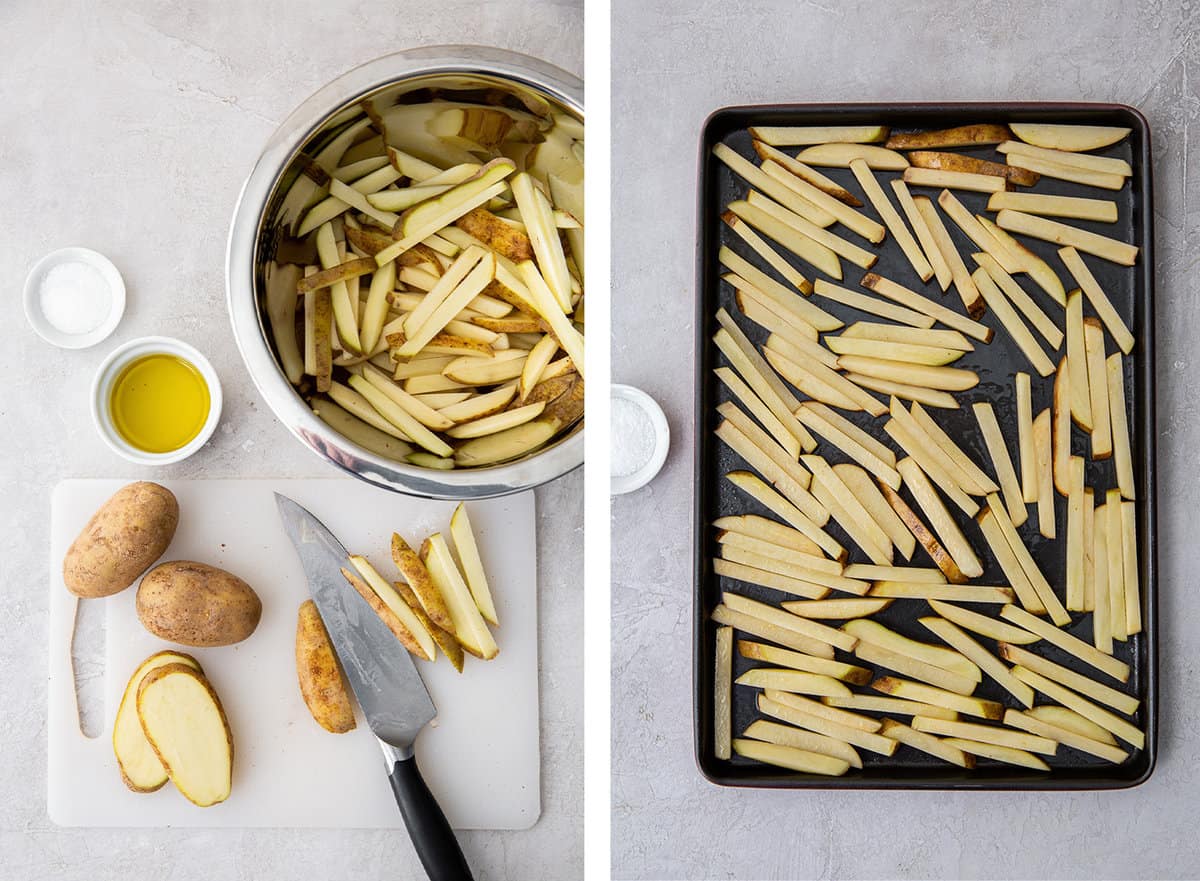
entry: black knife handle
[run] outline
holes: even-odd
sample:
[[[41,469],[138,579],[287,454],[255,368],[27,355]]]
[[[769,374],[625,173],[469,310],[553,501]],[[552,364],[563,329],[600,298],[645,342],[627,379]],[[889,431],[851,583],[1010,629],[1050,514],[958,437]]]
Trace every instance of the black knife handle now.
[[[395,761],[389,778],[396,800],[413,844],[430,881],[473,881],[473,877],[457,840],[442,810],[431,793],[421,775],[414,757]]]

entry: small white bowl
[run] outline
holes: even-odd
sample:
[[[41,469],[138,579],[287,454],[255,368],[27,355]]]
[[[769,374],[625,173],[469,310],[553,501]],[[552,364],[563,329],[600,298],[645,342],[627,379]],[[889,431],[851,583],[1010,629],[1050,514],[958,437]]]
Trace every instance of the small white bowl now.
[[[79,247],[68,247],[49,253],[36,263],[26,278],[23,295],[24,310],[28,321],[38,335],[51,344],[66,349],[81,349],[95,345],[109,336],[121,321],[126,303],[126,288],[121,274],[110,260],[96,251]],[[56,266],[72,262],[87,264],[98,270],[108,284],[110,295],[110,310],[105,320],[93,330],[83,334],[64,333],[50,324],[42,310],[39,293],[41,281],[50,270]]]
[[[613,400],[624,399],[640,407],[651,423],[654,433],[654,443],[650,457],[638,470],[626,475],[611,475],[610,494],[615,495],[629,493],[646,485],[657,475],[666,459],[670,444],[670,436],[669,427],[663,410],[654,399],[644,392],[632,386],[620,384],[611,384],[611,396]]]
[[[222,409],[222,393],[218,376],[207,358],[193,347],[179,340],[158,335],[132,340],[118,347],[104,360],[93,381],[91,393],[91,408],[93,420],[101,437],[112,450],[129,461],[143,465],[166,465],[186,459],[202,447],[212,435],[219,421]],[[177,356],[191,363],[201,374],[208,388],[210,400],[209,414],[201,430],[188,444],[176,450],[163,453],[149,453],[132,446],[118,432],[112,420],[109,404],[113,384],[124,368],[137,359],[150,354],[168,354]]]

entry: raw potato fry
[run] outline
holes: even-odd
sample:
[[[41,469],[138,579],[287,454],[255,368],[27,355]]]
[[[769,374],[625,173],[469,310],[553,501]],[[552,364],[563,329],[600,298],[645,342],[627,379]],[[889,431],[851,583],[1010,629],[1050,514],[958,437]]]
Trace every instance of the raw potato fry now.
[[[765,199],[753,201],[736,201],[729,203],[728,210],[754,228],[766,235],[815,268],[840,280],[842,276],[842,269],[836,254],[828,248],[800,231],[791,222],[805,219]]]
[[[897,193],[905,192],[907,201],[911,202],[914,215],[919,221],[925,232],[922,244],[933,269],[940,289],[946,291],[953,280],[954,274],[946,255],[953,250],[953,244],[931,200],[927,196],[921,195],[914,197],[908,194],[907,186],[903,180],[895,180],[893,186]],[[913,220],[914,229],[919,229],[918,222]]]
[[[457,633],[444,596],[433,580],[425,564],[399,533],[393,533],[390,548],[393,561],[404,580],[412,590],[426,613],[435,624],[452,635]],[[364,570],[360,569],[367,579],[374,581]]]
[[[333,316],[339,339],[343,346],[356,353],[361,352],[361,343],[358,332],[356,303],[351,302],[348,288],[345,281],[336,281],[329,287]],[[331,223],[325,222],[318,230],[315,241],[319,259],[323,268],[328,270],[341,262]]]
[[[954,720],[958,718],[958,712],[928,704],[889,697],[854,694],[847,698],[829,697],[821,699],[829,706],[900,715],[924,715],[928,717]],[[881,731],[886,730],[889,720],[883,719]]]
[[[862,286],[916,311],[923,313],[962,333],[986,343],[991,341],[992,335],[991,329],[974,320],[943,306],[875,273],[867,273],[860,282]]]
[[[815,753],[844,761],[852,767],[862,768],[862,762],[856,751],[849,744],[828,736],[765,720],[756,720],[743,733],[744,737]]]
[[[966,769],[974,768],[974,757],[936,737],[916,730],[908,726],[890,719],[884,719],[881,733],[910,747]]]
[[[950,555],[915,513],[899,495],[884,484],[880,489],[886,500],[933,561],[944,574],[947,580],[953,583],[965,582],[968,578],[960,570]]]
[[[1072,730],[1048,723],[1029,713],[1010,709],[1005,712],[1004,723],[1010,727],[1019,728],[1055,741],[1065,746],[1099,757],[1116,764],[1122,764],[1128,757],[1127,753],[1117,747],[1092,739]]]
[[[1017,406],[1018,441],[1022,498],[1025,504],[1036,503],[1038,499],[1037,463],[1035,449],[1033,425],[1030,375],[1024,372],[1017,372],[1014,382]]]
[[[847,651],[853,650],[858,642],[857,637],[837,629],[792,614],[777,607],[736,594],[725,592],[723,596],[723,603],[729,609],[745,613],[798,633],[811,639],[817,640]]]
[[[760,190],[791,212],[815,224],[824,226],[834,223],[833,216],[802,197],[778,179],[771,176],[721,142],[713,147],[713,154],[753,188]],[[729,209],[737,212],[730,204]]]
[[[985,253],[973,254],[974,261],[986,271],[993,281],[997,284],[1007,297],[1022,313],[1053,349],[1057,350],[1063,342],[1063,333],[1057,326],[1008,273],[1000,265],[992,256]]]
[[[907,581],[915,583],[946,584],[946,578],[940,570],[936,569],[902,566],[882,566],[870,564],[852,564],[844,568],[843,573],[848,577],[870,580],[888,580]],[[835,466],[835,470],[840,466]]]
[[[1000,321],[1039,375],[1046,376],[1054,372],[1054,365],[1012,307],[986,270],[981,267],[974,272],[973,279],[976,287],[987,305]]]
[[[790,601],[782,603],[782,607],[791,613],[804,618],[844,620],[853,618],[868,617],[887,608],[891,602],[887,600],[853,598],[855,599],[835,599]]]
[[[789,669],[779,669],[755,668],[744,673],[735,680],[734,684],[766,689],[776,689],[796,694],[811,694],[819,696],[829,695],[838,696],[849,694],[849,689],[839,681],[830,677]]]
[[[1085,169],[1020,153],[1010,153],[1007,160],[1010,165],[1036,172],[1043,176],[1110,190],[1121,190],[1126,180],[1123,176],[1104,173]]]
[[[1019,257],[1015,254],[1001,241],[993,236],[949,190],[943,190],[938,196],[938,203],[964,234],[976,244],[980,250],[988,254],[1007,272],[1012,273],[1021,269]]]
[[[1121,265],[1130,266],[1135,264],[1139,251],[1137,247],[1056,221],[1003,208],[997,215],[996,222],[1001,228],[1017,233],[1021,233],[1070,248],[1093,254]]]
[[[474,395],[456,403],[450,404],[439,410],[440,414],[454,423],[469,422],[502,411],[516,397],[516,386],[510,383],[487,393]]]
[[[1039,706],[1027,711],[1027,715],[1034,717],[1042,721],[1065,728],[1102,743],[1112,746],[1117,745],[1117,740],[1113,734],[1093,721],[1081,715],[1075,711],[1062,706],[1048,704]]]
[[[432,453],[439,456],[448,456],[453,452],[452,448],[439,438],[390,397],[361,376],[353,375],[348,378],[352,389],[357,392],[385,419],[402,431],[406,438]]]
[[[829,588],[804,580],[729,559],[712,559],[713,572],[717,575],[795,595],[816,599],[824,598],[829,592]],[[751,556],[735,550],[725,552],[741,559]]]
[[[982,566],[959,528],[943,504],[925,475],[910,457],[897,463],[897,468],[904,482],[909,488],[960,571],[969,578],[976,578],[983,574]]]
[[[798,178],[810,184],[817,189],[848,206],[856,208],[862,206],[862,202],[842,186],[825,175],[809,167],[760,140],[754,140],[753,147],[761,160],[773,159],[793,173]],[[885,233],[881,229],[880,236]]]
[[[1106,370],[1110,417],[1113,437],[1113,453],[1116,475],[1122,498],[1132,500],[1136,498],[1136,492],[1132,461],[1131,444],[1129,435],[1124,387],[1124,373],[1122,355],[1115,353],[1106,360]]]
[[[1082,125],[1023,123],[1013,123],[1010,127],[1013,134],[1026,143],[1042,147],[1074,152],[1094,150],[1108,146],[1125,138],[1130,132],[1130,128]]]
[[[569,275],[561,240],[555,227],[550,201],[544,193],[534,185],[533,179],[529,174],[523,172],[513,175],[511,181],[511,191],[521,217],[526,227],[530,248],[536,256],[537,265],[555,299],[565,312],[571,311],[571,300]],[[518,258],[497,248],[500,253],[514,260],[528,258]]]
[[[838,357],[838,364],[841,369],[858,374],[910,385],[949,391],[965,391],[978,384],[978,376],[974,371],[951,367],[917,364],[861,355],[843,355]]]
[[[957,651],[938,645],[923,643],[895,633],[877,622],[868,620],[848,621],[841,629],[859,639],[859,645],[867,643],[881,647],[954,673],[977,684],[981,678],[979,667]]]
[[[1123,177],[1132,176],[1132,169],[1128,162],[1122,159],[1073,152],[1036,146],[1014,141],[1008,141],[997,146],[997,151],[1009,155],[1010,159],[1014,155],[1029,156],[1067,167]]]
[[[1003,492],[1010,519],[1014,526],[1019,526],[1024,523],[1028,516],[1021,489],[1004,437],[990,402],[981,402],[973,405],[973,411],[992,461],[993,467]]]
[[[344,435],[352,442],[378,455],[393,459],[401,459],[412,452],[412,447],[388,434],[363,421],[332,401],[316,399],[312,401],[313,412],[319,418]]]
[[[927,601],[944,600],[956,602],[995,604],[1006,604],[1012,602],[1014,597],[1013,591],[1006,587],[953,584],[934,584],[923,582],[879,581],[872,586],[869,596],[897,599],[922,599]]]
[[[801,728],[830,737],[885,756],[893,755],[897,746],[897,742],[879,734],[851,727],[770,699],[765,695],[758,695],[758,708],[760,712]]]
[[[464,503],[459,503],[450,519],[450,532],[464,575],[472,596],[483,618],[493,626],[499,626],[498,617],[472,526]]]
[[[917,167],[997,176],[1006,179],[1015,185],[1034,186],[1041,176],[1036,173],[1012,166],[980,159],[953,152],[921,151],[914,151],[907,154],[910,164]]]
[[[1100,505],[1094,509],[1093,543],[1094,580],[1093,593],[1093,617],[1092,621],[1093,643],[1096,649],[1106,655],[1111,655],[1113,650],[1113,633],[1110,618],[1112,605],[1108,599],[1110,587],[1108,540],[1108,522],[1105,505]]]
[[[817,279],[813,286],[813,292],[817,295],[868,313],[920,328],[926,329],[932,327],[934,319],[921,313],[829,283],[822,279]]]
[[[970,695],[974,690],[978,682],[952,672],[871,643],[861,642],[855,650],[856,656],[862,660],[910,678],[924,682],[957,694]]]
[[[779,345],[764,349],[764,356],[773,369],[804,394],[816,400],[834,407],[854,411],[863,409],[862,405],[847,393],[849,381],[832,369],[826,367],[815,359],[794,360],[780,350]],[[815,441],[811,446],[815,449]]]
[[[1071,453],[1071,431],[1069,365],[1065,356],[1060,362],[1054,381],[1052,402],[1053,410],[1053,470],[1054,486],[1060,495],[1066,496],[1068,488],[1068,464]]]
[[[925,215],[911,195],[904,181],[900,179],[893,179],[891,185],[904,214],[912,228],[930,268],[932,275],[936,277],[942,290],[946,289],[953,277],[949,266],[942,254],[926,219]],[[926,197],[921,197],[928,207],[932,205]],[[923,276],[922,280],[927,282],[930,276]]]
[[[738,646],[739,653],[748,659],[759,660],[779,666],[827,676],[843,681],[861,685],[869,682],[873,675],[870,670],[850,664],[759,643],[739,639]]]
[[[1140,633],[1142,629],[1139,570],[1137,560],[1136,513],[1134,504],[1130,501],[1121,503],[1123,577],[1126,632],[1131,635]]]
[[[1110,459],[1113,450],[1111,421],[1105,362],[1105,348],[1103,328],[1099,320],[1089,317],[1083,320],[1083,335],[1091,411],[1093,424],[1090,438],[1092,460]]]
[[[945,736],[970,739],[980,743],[1054,756],[1058,743],[1048,738],[1003,728],[975,723],[943,720],[918,716],[913,719],[913,726],[916,730]]]
[[[843,760],[800,749],[742,738],[732,740],[732,749],[737,755],[796,771],[827,776],[840,776],[848,770],[849,764]]]
[[[926,259],[915,239],[889,200],[864,160],[858,159],[850,161],[850,168],[867,197],[902,250],[916,274],[926,283],[933,275],[933,268]]]
[[[1029,214],[1104,222],[1116,222],[1118,216],[1116,202],[1109,200],[1017,192],[1002,192],[991,195],[986,210],[997,212],[1006,208]]]
[[[984,305],[971,277],[949,233],[931,202],[926,200],[918,203],[918,209],[924,218],[942,258],[949,270],[951,279],[971,319],[979,319],[984,311]],[[938,200],[944,206],[953,198],[946,189]],[[935,175],[941,172],[930,172]],[[956,200],[952,203],[958,205]]]
[[[921,345],[850,338],[843,338],[839,336],[826,336],[825,343],[827,347],[838,354],[861,355],[871,356],[888,360],[933,366],[942,366],[950,364],[962,357],[963,352],[953,349],[943,349]]]
[[[411,441],[409,437],[376,412],[370,404],[355,391],[334,381],[327,392],[332,400],[351,414],[374,428],[400,440],[406,442]]]
[[[718,427],[716,434],[748,463],[758,471],[818,525],[824,525],[829,515],[809,494],[810,475],[776,443],[729,401],[718,409],[727,420]]]
[[[891,562],[891,542],[888,536],[853,495],[825,460],[817,456],[806,456],[801,459],[813,474],[814,491],[820,499],[822,487],[827,497],[836,500],[837,508],[830,508],[832,514],[868,555],[886,564]],[[865,594],[869,586],[863,581],[856,593]]]
[[[767,406],[730,368],[722,367],[715,371],[720,379],[734,394],[739,401],[744,404],[766,429],[769,434],[777,441],[792,459],[798,459],[801,449],[799,440],[778,420]]]
[[[779,335],[798,346],[801,340],[814,346],[819,337],[819,331],[807,321],[777,304],[766,295],[735,274],[730,273],[722,276],[722,280],[726,281],[735,288],[735,299],[738,309],[749,318],[775,335]]]
[[[1106,503],[1105,507],[1108,563],[1109,624],[1113,639],[1123,642],[1128,639],[1125,609],[1124,588],[1124,571],[1120,492],[1116,489],[1110,489],[1106,494]],[[1101,600],[1097,597],[1097,605]]]
[[[395,403],[423,425],[434,430],[443,430],[452,426],[453,422],[445,416],[406,392],[394,383],[390,377],[369,363],[352,368],[359,371],[356,375],[363,377],[370,384],[382,392]]]
[[[1020,257],[1025,272],[1048,294],[1060,305],[1065,307],[1065,289],[1057,274],[1044,260],[991,220],[981,215],[976,215],[976,219],[994,236]]]
[[[781,210],[752,190],[747,199],[749,205],[762,208],[790,226],[835,254],[863,268],[870,268],[879,259],[877,255],[825,229],[821,226],[794,212],[788,213],[785,208]],[[783,168],[773,163],[767,166],[769,170],[779,169],[775,173],[776,177],[786,180],[784,176],[795,178]],[[840,279],[840,272],[830,274]]]
[[[1080,639],[1014,606],[1006,606],[1001,611],[1001,617],[1029,631],[1053,644],[1087,664],[1124,683],[1128,681],[1130,673],[1128,665],[1102,652]],[[1100,521],[1099,515],[1097,521],[1098,533]]]
[[[788,337],[779,333],[773,332],[768,336],[766,347],[798,363],[803,363],[810,359],[816,360],[830,369],[836,369],[836,355],[820,344],[810,339],[799,337]]]
[[[1088,382],[1087,358],[1084,346],[1083,311],[1083,295],[1078,289],[1068,294],[1065,320],[1067,345],[1067,367],[1071,416],[1075,423],[1086,432],[1090,433],[1093,427]]]
[[[906,184],[913,186],[939,187],[989,193],[1002,192],[1008,184],[1005,178],[984,174],[956,171],[948,171],[916,167],[909,167],[904,170],[903,179]]]
[[[795,529],[817,544],[831,557],[838,560],[844,559],[845,551],[837,542],[793,504],[769,487],[755,475],[744,471],[735,471],[726,475],[727,479],[740,489],[777,514]]]
[[[829,575],[840,575],[843,567],[837,561],[826,559],[821,553],[819,548],[815,548],[816,554],[803,552],[768,542],[744,533],[728,530],[720,530],[715,537],[719,544],[742,549],[763,556],[771,557],[779,562],[792,564],[809,569],[816,574]]]
[[[718,529],[741,533],[763,542],[819,557],[823,552],[819,545],[803,534],[795,529],[757,515],[739,515],[719,518],[712,525]]]
[[[781,181],[795,190],[797,194],[821,208],[850,229],[875,244],[881,242],[886,234],[884,227],[864,214],[853,209],[862,205],[861,201],[828,178],[782,152],[759,142],[755,142],[754,148],[764,163],[770,161],[791,174],[792,178],[777,176]]]
[[[997,491],[999,487],[966,454],[919,404],[915,402],[911,409],[911,417],[923,432],[957,467],[956,473],[964,474],[968,481],[967,488],[977,494],[984,494]],[[893,410],[893,415],[899,415],[901,408],[897,405]]]
[[[1025,707],[1032,707],[1034,699],[1034,694],[1031,688],[1014,677],[1006,666],[974,639],[950,621],[932,617],[924,617],[919,620],[925,627],[977,665],[980,670],[1012,695]]]
[[[428,569],[430,578],[444,599],[454,626],[454,633],[464,650],[484,660],[489,660],[496,656],[499,650],[464,581],[455,563],[443,536],[438,532],[424,539],[419,556]]]
[[[721,626],[716,629],[715,650],[714,698],[714,753],[717,759],[729,759],[731,754],[732,708],[732,648],[733,628],[728,626]]]
[[[558,341],[551,335],[546,335],[534,346],[525,360],[519,382],[520,400],[524,403],[540,380],[542,374],[558,350]]]
[[[886,143],[887,147],[893,149],[917,149],[984,145],[1000,143],[1009,139],[1012,134],[1007,126],[998,124],[972,124],[945,129],[891,134]]]
[[[302,294],[322,288],[331,286],[338,282],[343,282],[375,271],[376,267],[374,260],[369,258],[360,258],[341,263],[320,271],[301,279],[297,285],[297,291]]]
[[[873,681],[870,686],[877,691],[896,697],[935,705],[967,715],[992,720],[1002,719],[1003,707],[999,703],[971,696],[955,694],[935,687],[892,677],[883,677]]]
[[[877,732],[882,724],[873,718],[830,706],[821,700],[816,700],[796,694],[767,688],[764,695],[767,699],[840,724],[866,732]]]
[[[834,653],[832,647],[825,643],[805,637],[794,631],[741,612],[734,611],[723,605],[719,605],[712,611],[712,620],[719,624],[731,626],[737,630],[778,644],[810,656],[832,661]]]
[[[1096,579],[1095,558],[1095,523],[1094,490],[1086,485],[1084,489],[1083,512],[1084,587],[1083,607],[1081,611],[1095,611],[1095,583]]]
[[[461,673],[464,665],[465,655],[461,645],[453,634],[441,628],[431,620],[420,603],[419,599],[410,587],[401,581],[391,583],[394,588],[432,637],[437,646],[441,649],[457,672]]]
[[[1134,346],[1133,336],[1102,289],[1076,250],[1071,247],[1064,247],[1058,252],[1061,259],[1073,276],[1123,353],[1128,354]]]
[[[904,424],[901,420],[894,418],[884,424],[884,430],[911,458],[923,473],[931,477],[941,487],[943,492],[968,516],[974,516],[978,510],[978,506],[959,485],[951,468],[953,464],[942,460],[936,445]],[[898,405],[897,412],[904,412]]]
[[[749,132],[752,137],[769,145],[778,146],[797,146],[832,143],[867,143],[885,140],[888,136],[887,126],[870,125],[846,126],[766,126],[750,127]]]
[[[902,171],[910,165],[903,155],[892,150],[881,147],[858,144],[838,143],[826,143],[809,147],[797,154],[795,158],[803,163],[820,167],[831,167],[848,168],[851,160],[860,159],[873,169],[879,170]]]
[[[346,580],[363,598],[410,653],[424,660],[434,660],[436,648],[431,636],[411,610],[388,583],[380,578],[380,583],[375,590],[363,580],[346,568],[341,568],[340,572]]]
[[[1138,699],[1107,686],[1033,653],[1016,646],[1000,643],[998,647],[1002,657],[1014,665],[1022,666],[1092,699],[1100,702],[1128,715],[1137,711],[1140,703]]]
[[[423,350],[435,351],[434,346],[445,336],[442,332],[455,316],[486,288],[495,276],[495,260],[491,254],[484,254],[462,280],[440,299],[436,299],[438,286],[428,295],[421,308],[413,312],[405,323],[405,340],[400,344],[397,354],[401,357],[413,357]],[[433,307],[418,319],[418,314],[428,304]],[[393,345],[393,338],[389,335],[388,344]],[[442,278],[452,277],[450,271]],[[492,350],[488,346],[485,351],[490,354]]]
[[[964,629],[993,639],[1011,644],[1029,644],[1038,640],[1039,636],[1013,625],[946,602],[931,600],[928,605],[944,619]]]
[[[1071,709],[1110,732],[1136,749],[1143,749],[1145,745],[1145,733],[1126,720],[1082,697],[1073,691],[1025,667],[1017,666],[1014,670],[1014,675],[1026,682],[1047,697]]]
[[[1067,528],[1066,571],[1066,609],[1073,611],[1084,611],[1084,563],[1085,562],[1083,509],[1084,499],[1084,460],[1080,457],[1072,456],[1069,463],[1068,511]]]
[[[895,454],[887,447],[871,435],[821,403],[808,401],[802,403],[797,411],[797,416],[816,432],[839,448],[849,456],[858,460],[874,474],[894,489],[899,489],[899,476],[894,472]]]
[[[852,495],[857,499],[876,523],[881,527],[895,547],[907,561],[915,550],[916,540],[901,519],[891,507],[868,472],[859,466],[846,463],[840,463],[832,469]],[[867,564],[859,567],[868,569],[898,571],[889,566],[876,566]],[[879,575],[863,576],[847,575],[843,572],[846,577],[877,578]]]
[[[837,575],[828,575],[809,568],[763,555],[734,544],[723,543],[721,551],[723,563],[737,565],[791,580],[797,583],[794,591],[803,596],[823,596],[831,588],[864,595],[870,587],[865,582],[856,587],[854,582]],[[762,580],[764,576],[760,574],[755,577]],[[788,589],[781,585],[778,589]]]
[[[1039,532],[1042,536],[1052,539],[1056,537],[1055,509],[1051,428],[1051,408],[1044,408],[1034,420],[1032,431],[1036,461],[1037,479],[1037,504]]]
[[[722,213],[722,220],[761,257],[801,293],[811,292],[812,284],[796,269],[753,230],[749,224],[730,211]]]
[[[1002,506],[999,496],[993,494],[987,497],[988,507],[994,512],[996,520],[1022,570],[1051,619],[1059,626],[1064,626],[1070,623],[1070,617],[1064,608],[1027,548]]]
[[[929,406],[951,409],[957,409],[958,405],[954,397],[947,392],[887,380],[855,373],[846,373],[846,378],[861,387],[892,396],[925,404]]]
[[[952,737],[945,740],[947,744],[961,749],[977,756],[981,756],[1005,763],[1047,772],[1051,769],[1046,763],[1033,754],[1023,750],[983,743],[963,738]]]
[[[534,258],[534,252],[530,238],[525,232],[514,227],[484,208],[475,208],[455,221],[457,226],[485,243],[495,251],[512,261],[517,262]]]

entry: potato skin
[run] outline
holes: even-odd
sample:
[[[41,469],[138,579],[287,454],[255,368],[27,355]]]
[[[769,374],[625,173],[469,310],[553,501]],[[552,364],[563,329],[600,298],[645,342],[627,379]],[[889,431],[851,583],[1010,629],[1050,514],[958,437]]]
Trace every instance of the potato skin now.
[[[163,639],[188,646],[209,647],[229,645],[243,640],[253,633],[261,619],[262,606],[259,597],[247,583],[233,574],[207,564],[190,561],[173,561],[158,565],[144,576],[137,592],[136,607],[139,619],[148,631]]]
[[[356,724],[348,687],[322,619],[312,600],[307,600],[299,607],[295,648],[297,676],[301,694],[314,720],[324,729],[335,734],[345,733],[355,729]]]
[[[166,551],[175,533],[179,519],[179,507],[175,495],[163,486],[150,482],[138,481],[121,488],[97,510],[68,550],[63,563],[63,578],[68,589],[77,596],[91,598],[111,596],[127,588]]]

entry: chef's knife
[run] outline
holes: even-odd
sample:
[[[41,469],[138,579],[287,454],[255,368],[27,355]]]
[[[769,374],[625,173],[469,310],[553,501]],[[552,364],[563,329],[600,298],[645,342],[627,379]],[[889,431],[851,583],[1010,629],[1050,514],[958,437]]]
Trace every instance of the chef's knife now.
[[[436,709],[409,653],[366,602],[344,579],[339,569],[352,567],[346,549],[317,518],[290,498],[274,494],[287,533],[299,555],[314,600],[351,687],[371,729],[382,745],[393,791],[414,846],[431,881],[471,881],[472,875],[452,830],[420,774],[412,748],[418,732],[436,716]]]

